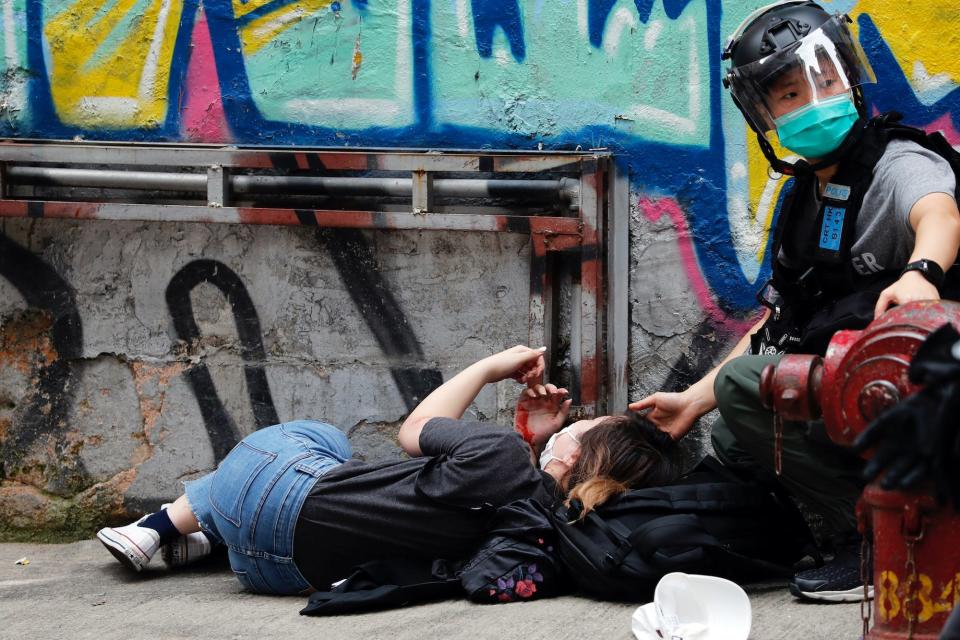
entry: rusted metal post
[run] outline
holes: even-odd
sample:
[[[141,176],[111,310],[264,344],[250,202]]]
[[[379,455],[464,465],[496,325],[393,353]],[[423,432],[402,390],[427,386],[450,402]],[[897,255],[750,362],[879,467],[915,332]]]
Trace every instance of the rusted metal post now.
[[[606,235],[606,325],[607,329],[606,342],[607,371],[605,412],[611,413],[625,410],[628,400],[628,384],[627,373],[629,325],[629,182],[625,167],[621,168],[616,162],[610,161]]]
[[[597,405],[600,395],[601,351],[597,348],[601,344],[602,312],[598,304],[603,295],[602,271],[600,257],[598,253],[603,202],[601,191],[604,183],[606,158],[596,157],[585,160],[580,185],[580,218],[582,225],[582,242],[580,250],[580,287],[575,291],[573,321],[579,330],[579,339],[576,344],[571,343],[574,365],[580,371],[580,403],[586,415],[597,415]]]
[[[529,278],[528,344],[535,347],[546,346],[548,351],[544,354],[546,371],[550,371],[550,366],[554,344],[554,316],[553,283],[552,254],[544,244],[545,238],[542,234],[531,233],[530,238],[530,246],[531,256]]]

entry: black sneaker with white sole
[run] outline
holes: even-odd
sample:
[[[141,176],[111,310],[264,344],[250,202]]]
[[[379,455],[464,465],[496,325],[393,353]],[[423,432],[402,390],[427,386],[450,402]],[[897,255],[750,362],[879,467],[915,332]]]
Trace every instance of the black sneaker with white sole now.
[[[837,545],[834,558],[823,566],[798,572],[789,582],[790,592],[800,599],[825,603],[859,602],[864,599],[864,585],[861,573],[861,545],[859,541],[849,541]],[[871,583],[867,588],[867,598],[873,598],[873,587]],[[872,583],[872,567],[868,567],[868,578]]]

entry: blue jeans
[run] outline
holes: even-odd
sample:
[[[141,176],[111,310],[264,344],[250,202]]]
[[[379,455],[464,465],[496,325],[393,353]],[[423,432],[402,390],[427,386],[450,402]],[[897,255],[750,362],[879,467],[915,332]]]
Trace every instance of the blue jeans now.
[[[234,447],[214,472],[185,485],[186,495],[201,528],[213,541],[227,545],[231,567],[245,589],[254,593],[300,594],[310,592],[313,588],[304,578],[293,562],[293,542],[296,523],[302,506],[311,488],[323,474],[351,457],[351,447],[345,434],[331,425],[315,421],[301,420],[268,427],[250,434]]]

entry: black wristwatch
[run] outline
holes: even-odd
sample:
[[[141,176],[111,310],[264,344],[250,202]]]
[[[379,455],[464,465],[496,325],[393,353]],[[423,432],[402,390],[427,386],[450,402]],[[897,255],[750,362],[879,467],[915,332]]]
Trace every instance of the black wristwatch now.
[[[943,282],[944,278],[944,272],[940,265],[933,260],[925,259],[921,259],[916,261],[908,263],[900,273],[901,276],[909,271],[917,271],[921,273],[925,279],[939,289]]]

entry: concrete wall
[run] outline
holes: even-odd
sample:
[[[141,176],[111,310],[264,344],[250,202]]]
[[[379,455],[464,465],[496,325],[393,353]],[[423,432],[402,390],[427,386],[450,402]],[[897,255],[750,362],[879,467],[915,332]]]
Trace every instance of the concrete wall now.
[[[631,179],[631,395],[684,386],[706,371],[750,321],[754,291],[768,273],[769,225],[783,182],[769,179],[765,162],[721,86],[723,38],[759,3],[704,0],[392,0],[233,0],[183,1],[1,0],[5,55],[0,60],[0,131],[18,137],[257,143],[277,145],[612,149]],[[0,461],[0,528],[10,535],[23,526],[79,531],[101,518],[143,508],[175,494],[177,481],[211,468],[231,440],[269,422],[307,416],[326,418],[348,430],[361,456],[390,458],[396,423],[423,392],[473,358],[524,339],[527,249],[518,238],[427,233],[317,235],[307,229],[9,220],[0,223]],[[960,16],[953,1],[837,0],[824,6],[849,13],[880,81],[866,92],[875,110],[899,109],[911,124],[943,130],[960,145]],[[480,398],[476,410],[484,416],[506,418],[510,403],[505,385]]]

